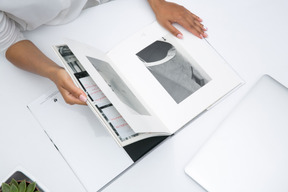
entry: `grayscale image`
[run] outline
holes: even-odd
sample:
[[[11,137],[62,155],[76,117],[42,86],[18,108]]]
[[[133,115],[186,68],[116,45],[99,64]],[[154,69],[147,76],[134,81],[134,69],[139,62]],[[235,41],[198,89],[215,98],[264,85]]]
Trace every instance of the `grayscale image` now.
[[[64,59],[66,62],[70,67],[72,69],[73,73],[77,73],[85,71],[84,69],[75,56],[71,51],[68,46],[64,45],[65,46],[60,46],[59,45],[58,50],[60,54]]]
[[[177,104],[178,104],[209,82],[211,79],[205,72],[198,67],[198,68],[195,67],[196,65],[195,61],[190,58],[190,60],[186,54],[186,57],[183,56],[183,51],[181,52],[174,47],[171,43],[167,42],[164,37],[163,40],[159,40],[154,42],[136,54],[140,60],[144,63],[147,68],[171,96]]]
[[[139,114],[144,115],[150,115],[146,109],[126,85],[119,76],[110,65],[106,62],[95,58],[89,57],[87,56],[88,59],[102,77],[115,94],[116,94],[121,101],[132,109]]]

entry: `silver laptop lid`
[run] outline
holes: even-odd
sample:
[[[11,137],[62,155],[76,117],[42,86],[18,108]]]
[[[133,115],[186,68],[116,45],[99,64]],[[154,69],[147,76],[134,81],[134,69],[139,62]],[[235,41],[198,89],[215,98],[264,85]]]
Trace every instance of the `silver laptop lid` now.
[[[288,89],[269,76],[265,74],[241,101],[227,118],[223,122],[218,129],[186,167],[185,172],[209,192],[272,192],[270,191],[284,192],[288,192],[288,184],[287,180],[288,176]]]

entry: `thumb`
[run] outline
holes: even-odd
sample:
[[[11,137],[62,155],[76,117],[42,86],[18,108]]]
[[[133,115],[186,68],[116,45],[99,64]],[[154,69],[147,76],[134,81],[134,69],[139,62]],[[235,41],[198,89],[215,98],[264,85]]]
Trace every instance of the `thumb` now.
[[[66,103],[71,104],[80,104],[85,105],[87,100],[87,97],[85,93],[81,89],[76,86],[69,75],[63,70],[61,74],[59,76],[58,81],[56,81],[56,84],[60,92]]]
[[[83,102],[86,102],[87,101],[87,97],[83,90],[77,87],[69,76],[64,83],[62,88],[63,88],[70,94],[76,98]]]

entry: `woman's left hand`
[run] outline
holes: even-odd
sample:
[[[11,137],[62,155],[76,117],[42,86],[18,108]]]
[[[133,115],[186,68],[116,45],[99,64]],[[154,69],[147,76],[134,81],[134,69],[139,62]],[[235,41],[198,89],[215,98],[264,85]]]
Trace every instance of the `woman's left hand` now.
[[[177,23],[184,27],[187,30],[196,36],[202,39],[202,38],[206,38],[208,35],[204,32],[207,31],[207,30],[202,23],[202,19],[192,13],[184,7],[175,3],[169,2],[164,1],[166,0],[148,0],[150,4],[150,5],[154,12],[157,20],[160,24],[174,35],[179,38],[183,38],[183,34],[177,29],[173,26],[173,23]]]

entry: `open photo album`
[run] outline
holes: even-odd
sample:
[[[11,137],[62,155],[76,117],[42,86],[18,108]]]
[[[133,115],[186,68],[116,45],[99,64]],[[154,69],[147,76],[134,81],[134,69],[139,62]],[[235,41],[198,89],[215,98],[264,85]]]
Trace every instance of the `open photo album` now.
[[[76,85],[86,92],[88,99],[87,104],[119,144],[125,146],[143,139],[158,136],[168,136],[173,134],[198,115],[210,108],[226,95],[237,87],[242,84],[241,79],[225,61],[209,44],[205,39],[199,39],[188,32],[183,32],[185,39],[178,39],[155,22],[122,42],[109,51],[104,53],[89,45],[72,40],[66,40],[65,44],[53,46],[53,48]]]

